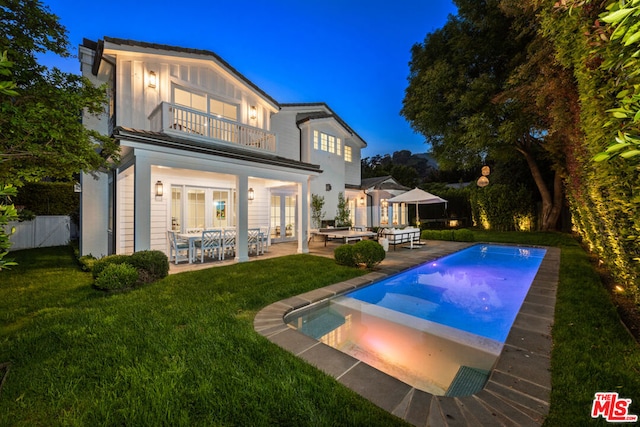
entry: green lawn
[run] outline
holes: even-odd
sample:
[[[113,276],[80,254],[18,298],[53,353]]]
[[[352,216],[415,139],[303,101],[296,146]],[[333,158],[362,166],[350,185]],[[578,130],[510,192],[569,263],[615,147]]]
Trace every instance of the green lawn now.
[[[12,362],[0,395],[0,426],[67,425],[89,426],[100,425],[298,425],[404,425],[401,421],[373,405],[314,368],[255,333],[251,322],[258,310],[275,301],[365,273],[337,265],[330,259],[303,254],[173,275],[157,283],[126,293],[106,294],[91,288],[91,275],[80,271],[69,248],[49,248],[12,253],[20,264],[10,271],[0,272],[0,362]],[[640,415],[640,348],[624,330],[584,252],[570,237],[558,234],[477,233],[477,240],[517,241],[521,243],[553,245],[562,247],[561,281],[558,296],[552,365],[552,406],[547,426],[589,425],[592,396],[596,391],[617,391],[622,397],[635,399],[630,412]]]

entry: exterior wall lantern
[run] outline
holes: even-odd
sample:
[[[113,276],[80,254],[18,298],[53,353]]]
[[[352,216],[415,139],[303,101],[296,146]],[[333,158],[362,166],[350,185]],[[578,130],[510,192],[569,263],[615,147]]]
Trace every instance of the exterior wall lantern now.
[[[249,117],[252,121],[253,120],[257,119],[257,107],[255,106],[251,106],[250,109],[249,113]]]
[[[332,187],[331,184],[327,183],[325,187],[326,191],[331,191]]]
[[[249,201],[253,201],[255,197],[255,193],[253,189],[254,188],[249,188],[248,193],[248,199]]]
[[[155,185],[155,194],[157,198],[162,198],[163,196],[163,183],[159,180],[158,180]]]
[[[360,197],[359,200],[359,204],[360,206],[364,206],[365,204],[365,202],[364,197]]]
[[[155,72],[154,71],[150,71],[149,74],[148,83],[148,87],[151,88],[156,88],[157,82],[157,76]]]

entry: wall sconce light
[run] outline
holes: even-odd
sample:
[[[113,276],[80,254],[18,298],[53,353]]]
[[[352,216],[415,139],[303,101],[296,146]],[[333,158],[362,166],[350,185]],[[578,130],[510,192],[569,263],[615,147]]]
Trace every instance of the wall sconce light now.
[[[148,86],[151,88],[155,88],[157,84],[157,77],[155,72],[154,71],[150,71],[149,73]]]
[[[257,119],[257,107],[255,106],[251,106],[250,108],[249,117],[252,121],[253,120]]]
[[[254,188],[249,188],[248,193],[248,199],[249,201],[253,201],[255,197],[255,193],[253,189]]]
[[[163,183],[159,180],[158,180],[155,185],[155,196],[161,198],[163,195]]]
[[[325,189],[326,187],[326,191],[331,191],[332,187],[331,184],[326,184]]]
[[[359,204],[360,206],[364,206],[365,202],[364,197],[360,197],[359,200]]]

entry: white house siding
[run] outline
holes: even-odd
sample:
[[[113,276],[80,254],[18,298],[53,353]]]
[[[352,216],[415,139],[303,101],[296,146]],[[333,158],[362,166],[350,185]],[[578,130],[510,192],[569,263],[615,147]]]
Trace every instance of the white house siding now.
[[[345,170],[344,174],[345,178],[345,183],[352,185],[360,185],[361,181],[361,149],[359,145],[352,140],[354,139],[350,139],[345,143],[352,148],[352,161],[350,162],[344,161],[344,166]]]
[[[117,209],[116,207],[117,217],[117,228],[119,232],[117,236],[117,254],[130,254],[134,252],[134,175],[135,171],[133,165],[119,175],[117,184],[118,188]]]
[[[108,241],[105,237],[108,229],[108,176],[103,173],[95,173],[94,176],[82,173],[80,178],[81,186],[81,197],[80,210],[81,224],[80,231],[82,238],[80,245],[81,256],[90,254],[96,257],[101,257],[108,254]]]
[[[300,139],[301,137],[299,129],[296,124],[296,116],[298,111],[294,110],[284,109],[271,117],[272,130],[277,134],[277,154],[286,158],[308,162],[307,156],[301,154]]]
[[[311,180],[311,193],[323,196],[325,201],[324,208],[326,214],[325,219],[332,219],[336,216],[338,201],[338,194],[345,191],[345,177],[344,150],[341,156],[336,155],[338,154],[311,148],[311,163],[315,164],[319,164],[323,172],[321,176]],[[337,126],[332,125],[333,120],[320,123],[314,121],[309,131],[316,129],[321,132],[341,138],[343,145],[347,135]],[[327,184],[331,185],[331,189],[327,192]]]
[[[118,125],[147,130],[151,127],[148,118],[151,113],[162,101],[172,102],[172,85],[198,92],[206,92],[226,102],[238,105],[239,122],[267,130],[271,128],[270,116],[276,109],[230,74],[218,67],[210,60],[189,61],[171,56],[130,54],[120,52],[117,57],[117,86]],[[148,87],[148,75],[150,71],[156,72],[158,82],[155,88]],[[254,105],[257,110],[257,118],[251,121],[249,117],[249,108]],[[283,150],[283,156],[293,158],[288,151]],[[105,55],[110,52],[105,49]],[[140,57],[147,58],[140,61]]]
[[[158,200],[154,197],[151,201],[151,221],[150,225],[151,229],[150,238],[150,249],[162,251],[167,253],[168,246],[167,245],[167,230],[171,228],[167,226],[167,218],[170,214],[168,213],[169,209],[168,203],[163,199],[167,199],[167,197],[162,197],[162,199]],[[171,194],[169,191],[168,196],[169,201],[170,200]],[[152,183],[156,183],[152,178]]]

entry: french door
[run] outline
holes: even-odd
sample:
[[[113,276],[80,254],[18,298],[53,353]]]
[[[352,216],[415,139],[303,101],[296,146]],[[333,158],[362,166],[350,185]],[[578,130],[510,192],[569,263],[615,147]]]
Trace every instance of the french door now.
[[[194,229],[207,229],[227,227],[235,225],[235,215],[233,209],[233,202],[232,197],[236,196],[232,190],[226,189],[203,188],[183,186],[172,186],[171,213],[171,228],[176,231],[181,231],[183,232]]]
[[[295,194],[277,193],[272,193],[270,203],[270,220],[271,240],[275,242],[289,241],[293,241],[297,239],[296,231],[297,229],[297,198]]]

